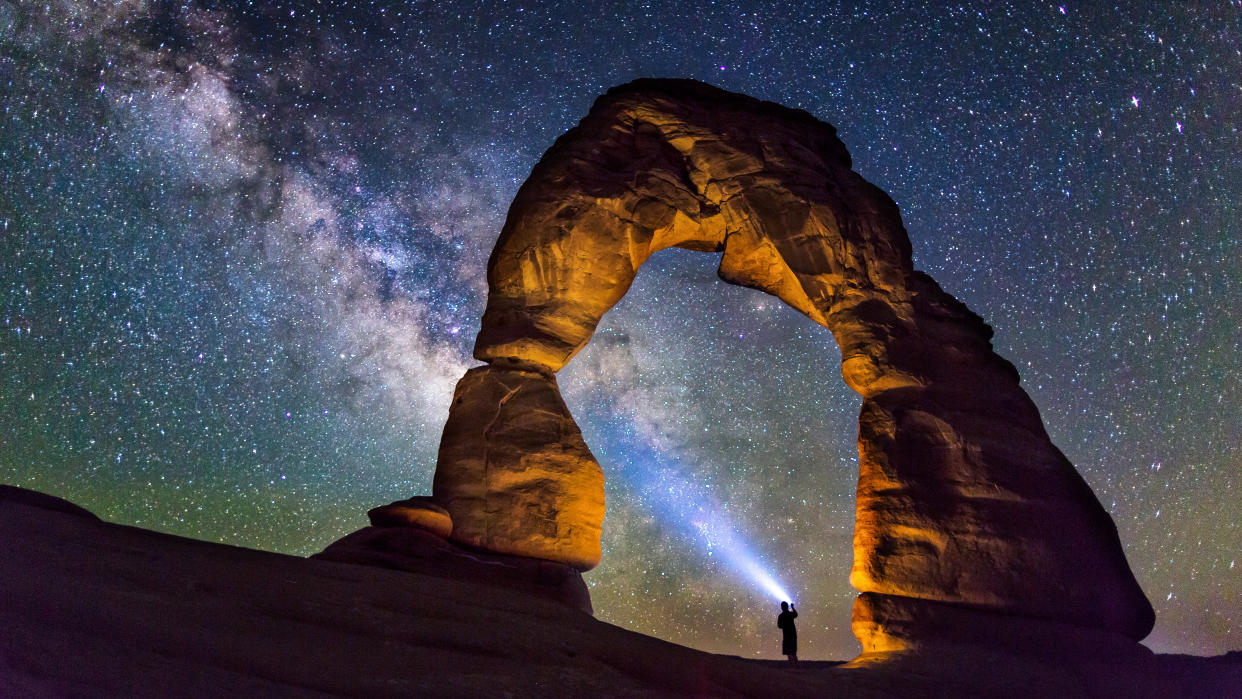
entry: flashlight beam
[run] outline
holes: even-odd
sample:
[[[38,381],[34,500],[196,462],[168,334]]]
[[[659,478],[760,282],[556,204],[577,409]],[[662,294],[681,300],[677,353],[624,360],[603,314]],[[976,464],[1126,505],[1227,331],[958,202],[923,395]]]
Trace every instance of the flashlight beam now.
[[[637,485],[645,492],[644,502],[669,518],[707,550],[708,554],[726,563],[728,567],[755,589],[768,595],[778,601],[793,601],[793,597],[768,569],[762,560],[744,540],[734,523],[724,513],[725,509],[714,499],[706,488],[685,478],[674,467],[653,465],[670,461],[657,454],[644,454],[647,458],[635,459],[634,465],[639,467],[641,478]]]

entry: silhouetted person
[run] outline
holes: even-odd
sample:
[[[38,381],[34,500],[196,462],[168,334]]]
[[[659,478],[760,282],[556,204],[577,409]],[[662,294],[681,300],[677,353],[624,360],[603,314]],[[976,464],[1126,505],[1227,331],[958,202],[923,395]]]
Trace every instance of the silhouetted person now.
[[[777,620],[777,626],[783,630],[782,653],[787,656],[791,664],[797,666],[797,633],[794,620],[799,615],[793,605],[783,601],[781,605],[782,610]]]

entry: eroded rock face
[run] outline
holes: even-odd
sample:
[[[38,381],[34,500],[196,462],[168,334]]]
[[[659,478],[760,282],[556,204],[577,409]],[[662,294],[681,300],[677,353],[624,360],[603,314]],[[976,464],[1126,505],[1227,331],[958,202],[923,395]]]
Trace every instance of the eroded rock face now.
[[[604,507],[603,474],[561,397],[552,373],[531,367],[494,365],[471,369],[458,383],[441,442],[432,495],[452,516],[451,539],[465,544],[495,552],[557,561],[585,571],[598,564],[601,553],[600,541]]]
[[[618,87],[599,99],[581,124],[557,140],[519,191],[488,265],[489,297],[474,355],[491,366],[472,370],[458,387],[437,464],[435,497],[453,516],[453,538],[475,546],[589,567],[596,562],[603,490],[599,473],[550,376],[586,344],[600,319],[627,291],[637,270],[652,253],[671,246],[723,253],[719,274],[727,281],[769,292],[831,330],[843,351],[843,379],[864,398],[859,430],[860,474],[852,583],[861,591],[911,603],[869,607],[854,630],[866,647],[891,647],[902,634],[885,632],[884,609],[902,609],[902,628],[922,628],[908,620],[943,603],[1091,628],[1139,639],[1150,630],[1154,617],[1123,556],[1114,525],[1072,466],[1049,440],[1035,406],[1019,385],[1016,369],[992,351],[989,326],[912,265],[909,240],[893,200],[850,169],[850,157],[832,127],[800,112],[689,81],[645,80]]]
[[[447,539],[452,531],[452,521],[449,512],[443,507],[436,503],[432,497],[418,496],[371,509],[367,514],[373,526],[386,528],[409,527],[422,529],[432,533],[441,538]]]

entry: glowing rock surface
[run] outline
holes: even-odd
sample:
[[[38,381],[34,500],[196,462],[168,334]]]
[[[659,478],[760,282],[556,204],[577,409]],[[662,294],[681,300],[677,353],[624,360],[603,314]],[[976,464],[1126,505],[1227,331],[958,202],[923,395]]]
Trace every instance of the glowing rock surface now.
[[[472,369],[458,382],[441,442],[433,490],[435,499],[452,515],[452,540],[495,552],[557,561],[586,571],[599,563],[601,554],[601,525],[605,511],[603,472],[583,440],[580,430],[567,409],[551,372],[494,365]]]
[[[831,330],[842,350],[844,380],[864,398],[859,427],[860,470],[852,584],[869,596],[854,628],[866,650],[900,647],[899,632],[885,629],[884,609],[900,607],[903,620],[919,616],[919,604],[949,603],[989,612],[1089,627],[1139,640],[1153,627],[1153,612],[1126,563],[1113,523],[1079,475],[1050,440],[1012,365],[991,351],[991,327],[912,265],[910,244],[893,200],[851,170],[850,156],[831,127],[799,111],[688,81],[640,80],[614,89],[599,99],[585,119],[550,148],[517,194],[488,266],[489,297],[474,355],[491,366],[471,371],[458,387],[437,465],[434,496],[452,515],[452,538],[481,548],[589,567],[598,561],[603,479],[550,378],[588,342],[601,316],[624,296],[643,261],[667,246],[723,253],[719,274],[727,281],[769,292]]]
[[[408,526],[427,530],[442,538],[448,538],[452,530],[452,522],[447,510],[436,503],[431,497],[419,496],[374,508],[367,513],[374,526],[387,527],[399,527]]]

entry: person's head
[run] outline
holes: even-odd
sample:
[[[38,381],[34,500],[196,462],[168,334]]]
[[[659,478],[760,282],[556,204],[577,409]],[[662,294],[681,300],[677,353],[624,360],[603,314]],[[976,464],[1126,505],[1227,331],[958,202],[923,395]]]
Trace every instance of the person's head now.
[[[788,602],[782,600],[781,605],[782,611],[788,611],[789,606]]]

